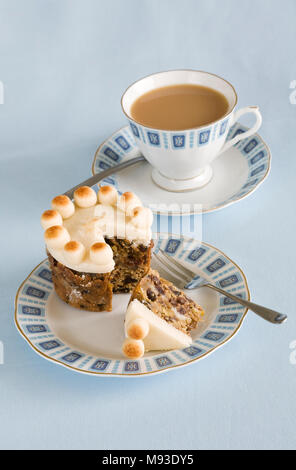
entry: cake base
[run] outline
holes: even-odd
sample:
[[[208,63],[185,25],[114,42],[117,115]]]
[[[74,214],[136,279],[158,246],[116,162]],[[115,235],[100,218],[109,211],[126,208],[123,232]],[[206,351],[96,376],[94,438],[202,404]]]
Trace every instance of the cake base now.
[[[112,311],[112,293],[111,274],[109,273],[104,274],[90,273],[84,273],[72,270],[57,261],[48,253],[47,253],[52,274],[52,279],[56,293],[65,302],[73,307],[89,311]]]

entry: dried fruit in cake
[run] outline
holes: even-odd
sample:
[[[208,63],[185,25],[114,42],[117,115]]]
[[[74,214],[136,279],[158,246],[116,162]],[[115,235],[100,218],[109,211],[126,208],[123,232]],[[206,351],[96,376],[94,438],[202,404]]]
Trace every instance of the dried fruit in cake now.
[[[185,293],[177,288],[170,282],[160,277],[157,271],[153,270],[149,270],[149,272],[143,277],[134,290],[126,313],[125,322],[125,332],[126,338],[123,345],[123,353],[130,358],[140,358],[144,353],[144,351],[157,350],[165,350],[182,348],[190,345],[192,341],[190,331],[194,329],[204,314],[202,307],[185,295]]]

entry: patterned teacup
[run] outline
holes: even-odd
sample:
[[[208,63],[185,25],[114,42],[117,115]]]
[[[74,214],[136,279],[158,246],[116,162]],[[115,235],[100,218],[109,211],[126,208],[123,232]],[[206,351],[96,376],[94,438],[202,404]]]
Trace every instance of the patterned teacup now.
[[[211,179],[213,172],[210,164],[216,157],[240,141],[257,132],[263,122],[258,106],[249,106],[235,111],[237,96],[235,89],[229,82],[218,76],[207,72],[188,70],[173,70],[154,74],[139,80],[130,86],[124,93],[121,100],[122,108],[129,121],[135,139],[140,150],[153,168],[152,177],[156,184],[169,191],[187,191],[205,186]],[[145,93],[157,88],[177,84],[189,84],[202,85],[216,90],[225,96],[229,104],[228,112],[222,118],[203,127],[178,131],[170,131],[146,127],[135,121],[131,115],[131,108],[135,100]],[[249,113],[254,113],[256,117],[256,122],[248,131],[234,136],[231,140],[226,141],[227,135],[230,128],[242,115]]]

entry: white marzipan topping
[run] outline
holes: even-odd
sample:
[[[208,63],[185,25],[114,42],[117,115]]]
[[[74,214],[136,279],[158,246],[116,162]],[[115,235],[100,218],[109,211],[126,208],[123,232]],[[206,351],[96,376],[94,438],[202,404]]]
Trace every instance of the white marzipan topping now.
[[[115,188],[110,186],[101,186],[97,195],[92,188],[84,186],[75,191],[74,196],[75,205],[67,196],[61,195],[52,200],[52,209],[44,212],[41,218],[41,223],[45,231],[45,240],[49,253],[58,261],[69,268],[80,272],[95,273],[106,273],[112,271],[114,267],[113,252],[109,245],[105,243],[105,238],[117,237],[139,244],[149,245],[152,236],[151,227],[153,220],[152,210],[143,207],[141,202],[135,194],[130,192],[125,193],[119,197]]]

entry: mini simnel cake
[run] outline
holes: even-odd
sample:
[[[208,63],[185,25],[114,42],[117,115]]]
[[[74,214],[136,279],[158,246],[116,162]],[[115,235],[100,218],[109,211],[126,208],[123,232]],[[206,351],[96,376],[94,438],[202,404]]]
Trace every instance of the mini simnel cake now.
[[[152,212],[148,208],[144,208],[140,200],[135,194],[127,192],[119,196],[115,188],[108,186],[101,186],[97,194],[92,188],[84,186],[77,189],[74,194],[74,203],[65,195],[56,196],[52,202],[52,208],[42,213],[41,224],[45,231],[44,236],[55,289],[60,298],[72,306],[91,311],[110,311],[112,307],[112,292],[130,292],[149,269],[150,265],[151,251],[153,244],[151,237]]]
[[[126,313],[125,322],[125,334],[126,338],[122,348],[124,354],[128,357],[133,359],[142,357],[145,351],[177,349],[189,346],[192,342],[190,331],[196,327],[204,313],[203,309],[170,282],[160,277],[157,271],[150,270],[139,282],[134,290]]]

